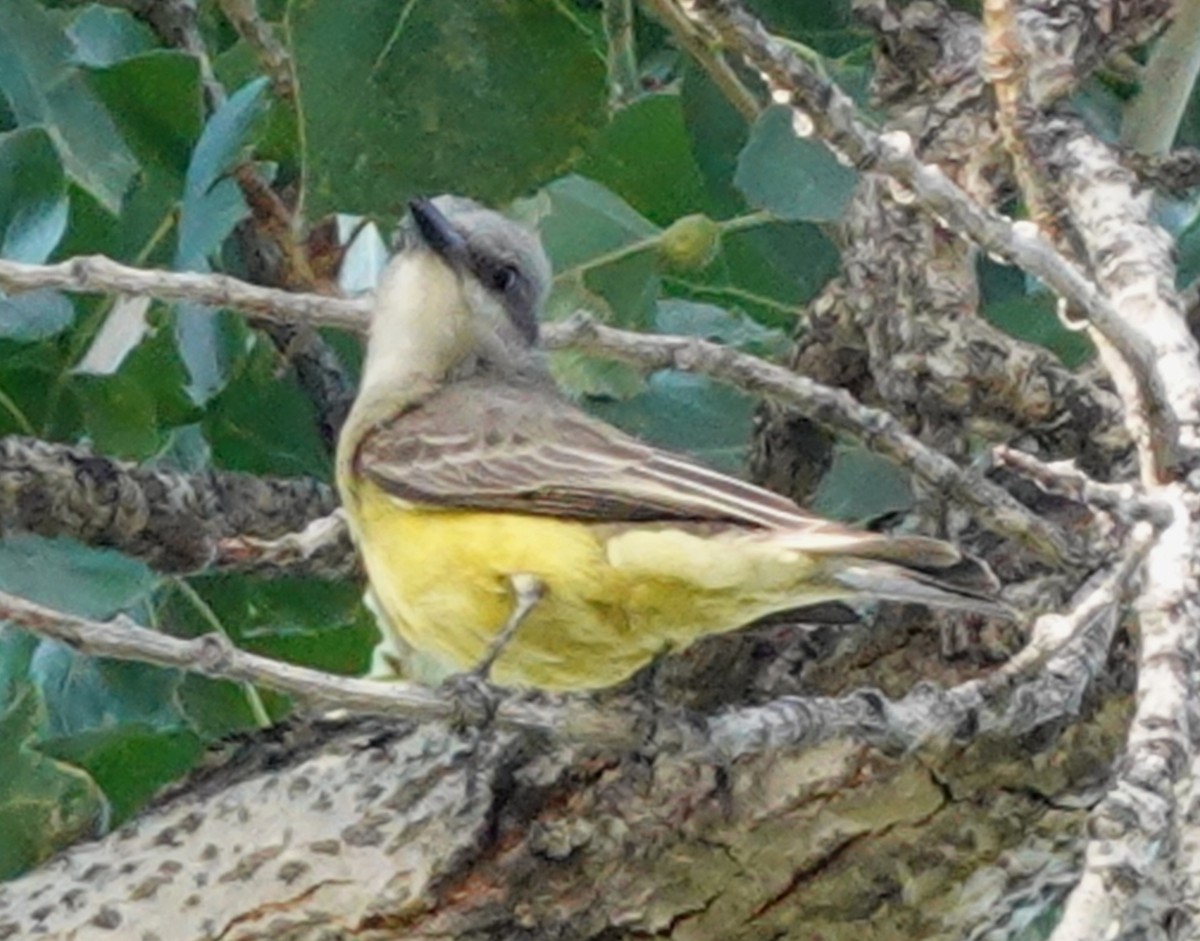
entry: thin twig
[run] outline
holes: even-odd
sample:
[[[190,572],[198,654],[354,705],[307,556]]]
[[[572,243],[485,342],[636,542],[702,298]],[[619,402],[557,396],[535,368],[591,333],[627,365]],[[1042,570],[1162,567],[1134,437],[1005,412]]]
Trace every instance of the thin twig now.
[[[216,78],[209,55],[198,25],[195,0],[117,0],[116,4],[127,9],[147,23],[167,46],[182,49],[197,59],[207,108],[211,112],[217,110],[225,100],[225,90]]]
[[[461,705],[449,696],[429,688],[400,681],[389,682],[334,675],[257,655],[234,647],[222,633],[210,633],[186,640],[140,626],[124,616],[102,622],[55,610],[0,591],[0,620],[37,634],[63,642],[85,654],[146,663],[240,683],[252,683],[290,694],[308,703],[369,714],[392,715],[428,721],[449,721],[462,715]],[[559,734],[563,739],[637,746],[641,736],[631,715],[621,716],[614,710],[602,711],[584,699],[558,704],[512,695],[501,700],[494,719],[499,726]]]
[[[1159,932],[1178,902],[1179,783],[1194,762],[1195,664],[1199,656],[1195,587],[1198,529],[1194,476],[1200,453],[1200,349],[1184,324],[1169,239],[1154,220],[1138,181],[1110,146],[1096,138],[1081,120],[1055,107],[1060,91],[1044,77],[1072,73],[1075,63],[1060,35],[1060,4],[1025,0],[1017,17],[1015,0],[988,0],[1004,33],[1002,45],[1030,68],[1012,73],[1008,116],[1036,187],[1054,196],[1056,222],[1092,270],[1096,285],[1119,313],[1127,333],[1138,337],[1151,353],[1149,360],[1092,317],[1089,326],[1103,334],[1093,340],[1123,402],[1126,427],[1137,445],[1144,500],[1164,509],[1165,524],[1147,548],[1139,607],[1139,644],[1136,706],[1125,749],[1109,791],[1090,816],[1083,874],[1068,898],[1052,937],[1057,941],[1078,941],[1099,936],[1126,941]]]
[[[245,574],[269,577],[284,575],[291,577],[314,577],[332,579],[352,578],[361,575],[360,561],[354,549],[343,513],[340,509],[331,514],[312,521],[301,530],[273,539],[267,539],[241,534],[218,540],[211,568],[220,571],[235,571]]]
[[[1087,686],[1103,665],[1117,620],[1115,612],[1145,552],[1141,537],[1123,560],[1086,590],[1072,615],[1044,615],[1034,627],[1032,644],[993,674],[944,691],[926,683],[896,701],[868,688],[840,697],[786,697],[763,706],[734,709],[707,718],[662,712],[649,721],[640,711],[614,701],[601,706],[588,697],[505,693],[497,701],[494,721],[502,728],[534,730],[561,742],[636,748],[730,760],[764,751],[811,746],[840,737],[877,745],[910,748],[944,737],[968,738],[981,732],[1019,734],[1033,726],[1076,714]],[[141,626],[124,617],[101,622],[55,610],[0,591],[0,621],[64,643],[90,655],[148,663],[230,681],[264,686],[321,706],[366,714],[391,715],[427,721],[445,721],[461,719],[464,704],[447,692],[398,681],[386,682],[338,676],[277,661],[238,649],[219,633],[183,640]]]
[[[1149,521],[1157,530],[1166,527],[1172,521],[1172,513],[1168,505],[1148,499],[1140,487],[1132,482],[1110,483],[1096,481],[1078,468],[1072,460],[1047,463],[1034,456],[1004,445],[993,448],[993,455],[999,465],[1008,467],[1031,479],[1044,491],[1069,498],[1083,504],[1109,513],[1126,522]]]
[[[365,332],[370,305],[368,300],[348,300],[311,294],[301,294],[258,286],[227,275],[211,273],[177,272],[129,267],[102,255],[76,257],[53,265],[33,265],[0,258],[0,289],[16,292],[49,288],[76,293],[108,293],[145,295],[164,301],[191,301],[207,306],[233,309],[287,326],[333,327],[358,332]]]
[[[1128,552],[1115,566],[1093,578],[1077,595],[1076,606],[1067,614],[1044,614],[1033,626],[1030,643],[1008,662],[987,675],[946,689],[922,683],[906,696],[892,700],[877,690],[859,690],[837,699],[784,697],[762,706],[735,710],[711,718],[705,737],[710,747],[730,760],[753,752],[812,745],[839,736],[891,748],[914,749],[929,741],[966,740],[978,734],[1019,735],[1052,720],[1078,715],[1085,693],[1093,679],[1102,672],[1119,622],[1119,608],[1130,592],[1130,584],[1146,556],[1150,542],[1145,524]]]
[[[1158,496],[1173,503],[1174,521],[1158,538],[1147,555],[1142,596],[1138,605],[1141,626],[1135,713],[1122,759],[1116,764],[1117,774],[1101,803],[1090,814],[1082,876],[1064,905],[1062,916],[1051,937],[1056,941],[1081,941],[1098,937],[1130,939],[1147,937],[1147,925],[1160,925],[1174,905],[1173,870],[1178,848],[1179,825],[1178,784],[1192,766],[1190,716],[1194,715],[1195,613],[1189,597],[1195,591],[1193,578],[1194,528],[1183,487],[1161,487]]]
[[[673,0],[642,0],[643,4],[655,13],[671,32],[677,41],[708,74],[711,79],[747,122],[753,122],[763,110],[763,106],[755,95],[749,90],[724,58],[718,44],[682,12]]]
[[[640,90],[634,26],[633,0],[603,0],[603,22],[607,43],[607,57],[609,96],[609,106],[614,112],[635,100]]]
[[[292,100],[295,95],[295,82],[290,55],[276,37],[272,28],[261,16],[256,0],[219,0],[222,11],[239,35],[255,53],[261,66],[270,79],[274,94],[282,100]]]

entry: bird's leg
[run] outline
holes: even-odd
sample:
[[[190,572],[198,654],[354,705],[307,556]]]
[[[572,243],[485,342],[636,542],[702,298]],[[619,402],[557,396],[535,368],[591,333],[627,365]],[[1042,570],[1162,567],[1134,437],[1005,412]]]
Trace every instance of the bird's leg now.
[[[483,657],[472,672],[478,679],[489,680],[492,667],[516,634],[522,624],[545,594],[546,584],[535,576],[525,573],[514,573],[508,577],[515,596],[515,604],[508,620],[502,629],[492,641]]]
[[[471,670],[449,676],[443,685],[449,689],[455,698],[458,715],[451,724],[461,729],[488,724],[496,709],[498,698],[496,689],[489,683],[491,671],[495,663],[545,593],[545,584],[535,576],[524,573],[516,573],[508,576],[515,600],[513,610],[505,624],[489,645],[483,657]]]

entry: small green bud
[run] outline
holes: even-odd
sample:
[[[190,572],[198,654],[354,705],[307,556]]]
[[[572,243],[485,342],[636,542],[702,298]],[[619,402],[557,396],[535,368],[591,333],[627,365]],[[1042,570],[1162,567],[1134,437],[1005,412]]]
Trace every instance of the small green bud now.
[[[702,214],[693,214],[678,219],[662,234],[659,244],[660,257],[672,267],[687,270],[698,270],[704,268],[715,258],[720,246],[720,229],[716,222]]]

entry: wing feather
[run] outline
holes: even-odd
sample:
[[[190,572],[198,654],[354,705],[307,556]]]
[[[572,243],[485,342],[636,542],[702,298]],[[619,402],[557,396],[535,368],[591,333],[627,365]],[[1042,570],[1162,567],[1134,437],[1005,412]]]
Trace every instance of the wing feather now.
[[[684,520],[729,522],[757,528],[807,528],[850,531],[804,512],[785,498],[645,444],[582,413],[570,403],[543,390],[487,386],[468,381],[447,387],[425,402],[375,429],[361,443],[355,460],[360,474],[402,500],[439,506],[514,511],[602,521]]]

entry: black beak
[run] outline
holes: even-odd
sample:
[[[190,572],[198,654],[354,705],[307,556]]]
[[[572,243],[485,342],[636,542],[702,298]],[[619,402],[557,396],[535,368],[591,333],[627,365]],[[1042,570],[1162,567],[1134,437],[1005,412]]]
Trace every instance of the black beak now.
[[[437,209],[432,200],[424,198],[417,198],[409,201],[409,208],[421,238],[428,247],[448,261],[452,262],[462,259],[466,252],[466,241],[441,211]]]

